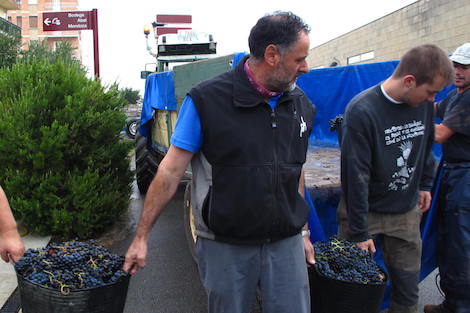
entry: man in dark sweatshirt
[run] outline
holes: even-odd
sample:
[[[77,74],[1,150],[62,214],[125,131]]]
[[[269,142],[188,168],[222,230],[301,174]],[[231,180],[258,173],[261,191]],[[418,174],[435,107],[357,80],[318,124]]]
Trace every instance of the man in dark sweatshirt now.
[[[341,145],[341,176],[343,200],[338,209],[339,227],[339,234],[356,243],[359,248],[372,253],[376,251],[374,240],[379,239],[385,262],[392,284],[391,304],[388,313],[418,313],[418,287],[421,255],[420,220],[423,212],[428,210],[431,200],[430,192],[434,170],[434,158],[431,150],[434,137],[433,102],[435,96],[452,78],[452,65],[444,51],[434,45],[422,45],[409,50],[402,58],[394,73],[385,81],[362,92],[353,98],[347,107],[344,115],[343,134]]]

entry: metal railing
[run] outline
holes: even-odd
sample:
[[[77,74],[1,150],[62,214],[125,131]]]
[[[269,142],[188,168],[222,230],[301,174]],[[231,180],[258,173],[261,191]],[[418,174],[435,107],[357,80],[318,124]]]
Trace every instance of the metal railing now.
[[[21,28],[14,24],[0,17],[0,32],[3,32],[8,34],[17,35],[21,35]]]

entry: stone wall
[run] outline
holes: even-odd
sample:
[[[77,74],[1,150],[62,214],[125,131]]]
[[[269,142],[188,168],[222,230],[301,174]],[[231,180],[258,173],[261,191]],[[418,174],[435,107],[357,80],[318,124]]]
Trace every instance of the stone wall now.
[[[385,61],[399,59],[408,49],[419,44],[428,43],[436,44],[450,54],[460,45],[465,42],[470,42],[470,0],[420,0],[403,8],[316,47],[311,50],[308,59],[310,68],[329,67],[334,61],[339,65],[348,65],[348,58],[371,52],[375,55],[372,59],[358,62],[353,64]],[[316,36],[312,32],[310,36]]]

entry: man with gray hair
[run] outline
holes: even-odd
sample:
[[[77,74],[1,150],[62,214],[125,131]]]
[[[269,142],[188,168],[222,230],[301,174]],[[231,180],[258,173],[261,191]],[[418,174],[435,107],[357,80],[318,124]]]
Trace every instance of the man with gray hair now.
[[[296,85],[297,76],[309,71],[306,59],[309,52],[309,27],[297,16],[289,12],[276,12],[260,19],[252,29],[249,38],[250,55],[241,60],[234,69],[202,83],[191,89],[182,105],[169,150],[159,167],[158,171],[149,188],[135,238],[126,255],[124,269],[132,274],[145,266],[148,235],[157,218],[173,195],[190,161],[192,166],[192,206],[195,218],[197,240],[196,253],[201,281],[207,291],[209,313],[249,313],[259,285],[264,313],[310,313],[310,295],[306,261],[314,264],[314,254],[306,226],[309,208],[303,197],[303,168],[314,115],[314,107],[307,97]]]
[[[470,313],[470,307],[470,167],[470,43],[465,43],[456,49],[450,58],[453,63],[455,72],[455,84],[457,88],[449,93],[446,98],[435,106],[436,116],[442,118],[442,123],[435,125],[435,142],[442,143],[443,153],[443,177],[439,193],[438,212],[439,233],[438,246],[438,262],[440,277],[440,286],[445,295],[445,300],[440,305],[428,305],[424,307],[424,313]]]

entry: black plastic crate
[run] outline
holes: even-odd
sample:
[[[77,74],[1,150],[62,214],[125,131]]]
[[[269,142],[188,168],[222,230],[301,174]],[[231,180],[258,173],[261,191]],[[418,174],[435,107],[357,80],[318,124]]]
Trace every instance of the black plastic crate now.
[[[311,313],[379,313],[386,287],[387,279],[381,284],[361,284],[336,280],[322,275],[318,271],[315,266],[309,268],[310,291],[311,297]],[[382,269],[385,276],[387,274]]]
[[[58,290],[49,288],[33,283],[17,274],[18,285],[20,292],[22,312],[25,313],[122,313],[124,309],[130,277],[130,275],[123,276],[114,283],[87,289],[70,291],[69,293],[63,294]]]

